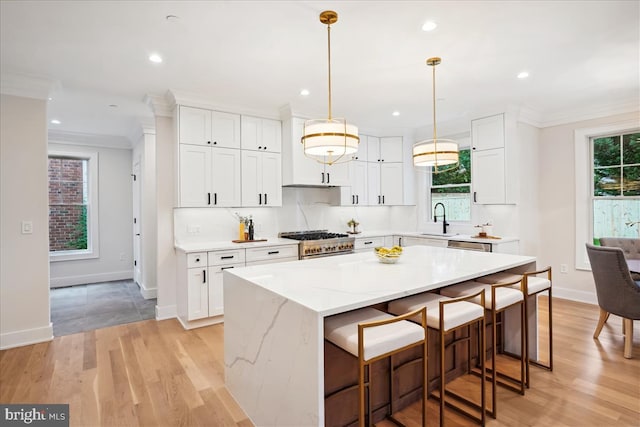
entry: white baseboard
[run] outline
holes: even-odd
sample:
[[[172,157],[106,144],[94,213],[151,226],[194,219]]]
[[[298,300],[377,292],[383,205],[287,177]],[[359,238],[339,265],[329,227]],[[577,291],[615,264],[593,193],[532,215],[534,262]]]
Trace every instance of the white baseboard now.
[[[157,298],[157,288],[147,288],[144,283],[136,282],[136,283],[139,287],[142,296],[146,299],[150,299]]]
[[[597,305],[598,304],[597,299],[595,292],[582,291],[554,286],[553,289],[553,297],[556,297],[569,300],[586,303]]]
[[[223,314],[218,316],[205,318],[192,321],[188,321],[184,320],[179,316],[176,317],[184,329],[188,330],[201,327],[208,326],[215,324],[222,323],[224,322],[224,318]]]
[[[133,270],[126,270],[124,271],[120,271],[104,273],[57,277],[50,277],[50,287],[52,288],[69,286],[86,284],[122,280],[133,279]]]
[[[51,341],[53,338],[52,322],[48,326],[0,334],[0,350],[4,350],[10,348],[23,346],[42,342]]]
[[[167,319],[176,318],[177,316],[177,310],[176,305],[162,306],[160,306],[156,305],[156,320],[163,320]]]

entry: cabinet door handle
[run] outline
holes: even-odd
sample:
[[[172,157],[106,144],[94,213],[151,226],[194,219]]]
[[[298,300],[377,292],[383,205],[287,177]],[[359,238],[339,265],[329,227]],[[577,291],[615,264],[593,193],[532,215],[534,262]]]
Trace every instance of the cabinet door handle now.
[[[373,241],[368,241],[363,243],[365,244],[363,245],[368,245],[373,244]]]
[[[217,205],[217,193],[214,193],[214,205]]]
[[[210,205],[211,205],[211,193],[207,193],[207,204]]]
[[[196,260],[196,262],[200,262],[200,258],[196,258],[195,262]]]
[[[140,236],[140,233],[136,233],[136,236]]]
[[[352,204],[355,204],[355,197],[356,196],[352,195]]]
[[[279,254],[279,251],[270,251],[269,250],[268,255]]]
[[[263,149],[266,150],[267,150],[267,146],[264,146]]]
[[[217,141],[214,141],[213,144],[216,145],[217,145]]]
[[[211,141],[207,141],[207,144],[211,144]]]
[[[402,237],[399,237],[399,246],[402,246]]]
[[[206,283],[206,270],[203,270],[203,283]]]
[[[259,193],[259,205],[262,205],[262,193]]]
[[[478,192],[474,191],[473,198],[474,203],[477,202],[477,193]]]
[[[325,174],[326,173],[322,172],[322,178],[321,183],[324,183],[325,181]]]
[[[330,183],[330,173],[327,173],[327,183]]]
[[[227,267],[221,267],[221,270],[231,269],[235,267],[234,266],[231,266]]]
[[[264,196],[264,204],[267,205],[267,193],[265,193]]]
[[[262,146],[257,147],[260,149],[262,149]]]
[[[236,256],[230,255],[232,256],[221,256],[220,259],[223,260],[228,259],[232,259]]]
[[[378,195],[378,204],[381,204],[381,197],[382,196]]]
[[[385,197],[383,194],[382,199],[382,204],[385,204]]]
[[[359,195],[356,195],[356,204],[359,204]]]

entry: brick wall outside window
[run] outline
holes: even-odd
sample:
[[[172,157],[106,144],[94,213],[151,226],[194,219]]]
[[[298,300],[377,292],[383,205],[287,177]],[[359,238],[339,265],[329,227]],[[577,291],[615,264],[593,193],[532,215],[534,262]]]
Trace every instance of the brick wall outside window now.
[[[48,165],[49,189],[49,229],[50,251],[87,250],[87,160],[70,158],[50,157]]]

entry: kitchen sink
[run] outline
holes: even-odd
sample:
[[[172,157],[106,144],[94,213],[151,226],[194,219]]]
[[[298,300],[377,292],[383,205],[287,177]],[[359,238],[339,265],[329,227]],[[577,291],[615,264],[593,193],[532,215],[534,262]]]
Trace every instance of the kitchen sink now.
[[[420,234],[424,236],[443,237],[450,237],[459,235],[459,233],[422,233]]]

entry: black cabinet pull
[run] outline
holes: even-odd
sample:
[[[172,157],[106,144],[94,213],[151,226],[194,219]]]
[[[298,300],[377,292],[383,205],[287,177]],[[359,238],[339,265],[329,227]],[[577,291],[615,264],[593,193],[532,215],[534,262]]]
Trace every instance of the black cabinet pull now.
[[[356,204],[359,204],[359,195],[356,195]]]
[[[140,233],[136,233],[136,236],[140,236]]]
[[[211,144],[211,141],[207,141],[207,144]]]
[[[203,270],[203,282],[201,283],[206,283],[206,270]]]
[[[267,148],[268,147],[264,146],[263,149],[266,150]]]
[[[381,159],[382,162],[384,162],[384,159]]]
[[[267,205],[267,193],[265,193],[264,196],[264,204]]]
[[[196,258],[195,262],[196,260],[196,262],[200,262],[200,258]]]
[[[221,256],[220,258],[221,260],[228,259],[232,259],[235,257],[232,255],[230,256]]]
[[[217,141],[214,141],[213,144],[216,145],[217,145]]]
[[[326,173],[322,172],[322,179],[321,183],[324,183],[325,181],[325,174]]]
[[[262,193],[259,193],[259,205],[262,205]]]
[[[231,269],[235,267],[234,266],[231,266],[227,267],[221,267],[221,270]]]
[[[385,204],[385,197],[383,194],[382,199],[382,204]]]
[[[327,173],[327,183],[330,183],[330,173]]]
[[[402,246],[402,237],[399,237],[399,246]]]
[[[478,192],[474,191],[473,198],[474,203],[477,202],[477,193]]]
[[[369,242],[364,242],[364,245],[368,245],[373,243],[373,241],[367,241]]]
[[[217,193],[214,193],[214,205],[217,205]]]
[[[355,204],[355,197],[356,196],[352,195],[352,204]]]
[[[378,204],[381,204],[381,197],[382,196],[378,195]]]
[[[210,205],[211,205],[211,193],[207,193],[207,204]]]
[[[269,250],[268,255],[279,254],[279,251],[270,251]]]
[[[257,147],[260,149],[262,149],[262,146]]]

